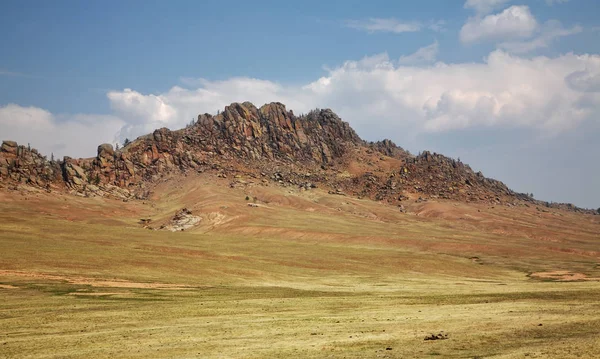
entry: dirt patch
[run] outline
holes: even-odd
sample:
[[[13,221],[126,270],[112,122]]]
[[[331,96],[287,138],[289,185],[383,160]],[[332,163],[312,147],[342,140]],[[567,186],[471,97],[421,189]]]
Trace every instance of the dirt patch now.
[[[131,288],[156,289],[180,289],[191,288],[190,286],[174,284],[151,282],[137,282],[114,279],[109,280],[105,279],[76,276],[64,276],[49,274],[34,272],[15,271],[9,270],[0,270],[0,276],[19,277],[56,281],[65,281],[72,284],[83,285],[89,285],[95,287]]]
[[[564,281],[562,282],[571,281],[600,281],[600,278],[592,278],[582,273],[578,273],[567,271],[551,271],[547,272],[537,272],[530,274],[530,278],[545,280]]]
[[[206,215],[206,218],[209,224],[213,226],[218,226],[226,223],[232,220],[231,218],[227,219],[225,215],[219,212],[211,212]]]
[[[0,289],[17,289],[18,287],[10,285],[0,284]]]

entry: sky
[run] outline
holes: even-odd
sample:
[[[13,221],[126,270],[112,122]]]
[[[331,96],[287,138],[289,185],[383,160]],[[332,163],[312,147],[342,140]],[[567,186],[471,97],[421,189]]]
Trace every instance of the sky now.
[[[298,1],[126,1],[2,0],[0,10],[0,139],[28,143],[49,156],[92,157],[99,143],[115,143],[134,138],[161,127],[180,129],[201,113],[215,113],[233,102],[251,101],[257,106],[278,100],[299,115],[315,108],[330,108],[353,127],[363,139],[373,141],[388,138],[413,153],[428,150],[456,158],[517,190],[547,201],[567,202],[591,209],[600,206],[600,0],[542,0]]]

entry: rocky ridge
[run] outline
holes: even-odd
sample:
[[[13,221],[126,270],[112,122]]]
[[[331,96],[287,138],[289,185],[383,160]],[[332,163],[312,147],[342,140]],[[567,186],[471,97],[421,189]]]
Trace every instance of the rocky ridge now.
[[[0,149],[0,187],[14,189],[24,185],[50,190],[65,190],[80,196],[105,196],[123,199],[142,199],[148,197],[153,183],[171,175],[210,171],[221,177],[232,177],[232,186],[245,184],[235,178],[242,175],[260,179],[259,183],[263,185],[275,184],[309,190],[318,186],[327,189],[332,193],[364,197],[396,204],[411,199],[422,201],[433,198],[492,203],[496,204],[549,206],[576,211],[587,211],[573,206],[536,201],[526,195],[512,191],[500,181],[487,178],[459,161],[426,151],[415,157],[389,140],[368,143],[359,138],[352,128],[329,109],[314,110],[305,115],[296,116],[281,103],[273,103],[257,108],[249,102],[230,104],[218,115],[200,114],[193,125],[174,132],[164,127],[129,143],[118,151],[109,144],[98,145],[96,157],[77,159],[66,157],[59,161],[49,160],[30,147],[20,146],[12,141],[4,141]]]

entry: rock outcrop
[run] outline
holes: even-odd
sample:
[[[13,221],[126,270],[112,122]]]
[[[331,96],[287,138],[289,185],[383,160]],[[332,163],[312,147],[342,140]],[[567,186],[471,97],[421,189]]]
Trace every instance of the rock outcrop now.
[[[6,185],[27,184],[42,188],[49,190],[53,184],[60,184],[61,175],[61,169],[57,162],[48,160],[35,149],[20,145],[13,141],[3,141],[0,147],[0,186]]]
[[[480,171],[476,173],[467,165],[461,162],[436,153],[425,151],[418,156],[405,160],[405,164],[400,170],[400,177],[413,184],[415,191],[424,193],[442,198],[459,198],[471,201],[484,200],[501,201],[501,197],[507,196],[527,199],[520,194],[513,192],[503,182],[484,177]]]
[[[242,104],[234,104],[227,106],[221,115],[213,116],[206,114],[200,115],[196,124],[190,132],[196,132],[199,141],[196,145],[206,151],[214,151],[220,154],[228,153],[243,157],[254,159],[277,159],[293,161],[320,163],[328,163],[344,155],[349,144],[363,144],[361,140],[348,124],[340,120],[338,116],[330,110],[319,110],[311,111],[307,116],[297,117],[281,103],[273,103],[265,105],[259,109],[250,103],[246,102]]]
[[[198,216],[193,215],[191,211],[186,208],[177,211],[169,223],[160,227],[159,229],[167,230],[172,232],[183,231],[193,227],[199,224],[202,219]]]
[[[392,141],[388,139],[383,139],[385,140],[369,143],[369,147],[373,150],[393,158],[404,159],[411,155],[402,148],[398,146]]]
[[[66,157],[61,161],[48,160],[34,149],[18,145],[12,141],[3,141],[0,150],[0,186],[28,185],[46,189],[64,189],[78,195],[89,196],[107,196],[127,200],[131,198],[146,198],[149,194],[149,186],[167,176],[194,171],[214,171],[220,178],[236,173],[243,173],[262,178],[263,184],[271,182],[284,186],[294,186],[302,190],[321,187],[332,192],[371,198],[397,204],[415,194],[423,199],[434,198],[509,204],[532,202],[538,205],[551,205],[512,191],[502,182],[487,178],[459,161],[426,151],[415,157],[389,140],[370,143],[361,140],[350,126],[329,109],[314,110],[305,115],[296,116],[281,103],[271,103],[258,108],[248,102],[230,104],[218,115],[200,114],[194,124],[180,130],[158,129],[127,144],[122,149],[116,149],[110,144],[99,144],[96,157],[80,159]],[[350,164],[363,161],[371,164],[383,161],[390,158],[392,165],[360,170],[349,173]],[[551,204],[564,209],[582,211],[575,206]]]

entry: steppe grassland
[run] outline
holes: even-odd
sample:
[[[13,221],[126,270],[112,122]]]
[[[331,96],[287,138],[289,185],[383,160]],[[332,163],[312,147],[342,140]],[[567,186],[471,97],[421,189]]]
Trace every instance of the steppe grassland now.
[[[425,208],[411,208],[422,216],[400,214],[388,205],[320,193],[292,195],[272,188],[248,193],[259,200],[260,208],[247,208],[241,192],[188,185],[149,204],[125,203],[95,199],[50,198],[33,194],[26,200],[4,196],[0,204],[0,296],[0,357],[236,357],[259,358],[294,356],[301,357],[455,357],[459,358],[488,357],[598,357],[600,350],[598,331],[600,324],[599,281],[558,282],[534,280],[526,276],[533,271],[570,270],[598,278],[597,222],[570,215],[550,217],[548,213],[448,205],[440,215],[425,217]],[[135,222],[144,215],[163,220],[183,205],[202,213],[220,213],[226,218],[235,218],[217,225],[206,220],[196,231],[176,233],[144,230]],[[448,333],[448,340],[424,341],[426,334]],[[452,211],[458,211],[466,220],[449,220]]]

